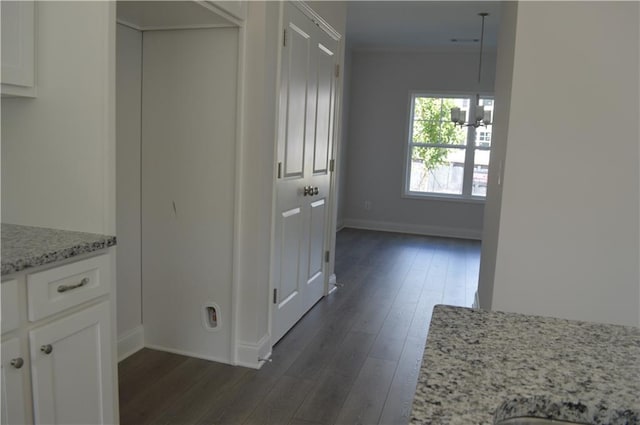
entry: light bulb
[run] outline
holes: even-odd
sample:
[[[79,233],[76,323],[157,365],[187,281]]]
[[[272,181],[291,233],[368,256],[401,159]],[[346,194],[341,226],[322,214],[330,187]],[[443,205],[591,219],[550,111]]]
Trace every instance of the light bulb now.
[[[466,122],[466,111],[462,110],[461,112],[460,110],[460,116],[458,122],[461,126],[462,125]]]
[[[484,111],[483,121],[485,125],[487,125],[491,124],[491,122],[492,116],[491,111]]]
[[[459,121],[460,115],[460,108],[456,107],[452,108],[451,109],[451,121],[455,123],[456,123]]]

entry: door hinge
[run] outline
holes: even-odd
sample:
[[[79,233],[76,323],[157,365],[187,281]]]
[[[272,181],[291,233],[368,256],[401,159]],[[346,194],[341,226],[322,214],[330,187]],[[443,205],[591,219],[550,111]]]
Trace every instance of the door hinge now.
[[[327,264],[330,260],[330,251],[325,251],[325,261]]]
[[[286,47],[287,43],[287,31],[285,28],[283,31],[283,47]]]
[[[277,288],[274,288],[273,293],[273,303],[276,304],[277,302]]]
[[[277,178],[280,179],[282,175],[282,162],[278,162],[277,171]]]
[[[340,72],[340,66],[341,65],[337,64],[335,66],[335,77],[338,78],[339,78]]]
[[[329,165],[329,171],[332,172],[335,170],[335,159],[331,159]]]

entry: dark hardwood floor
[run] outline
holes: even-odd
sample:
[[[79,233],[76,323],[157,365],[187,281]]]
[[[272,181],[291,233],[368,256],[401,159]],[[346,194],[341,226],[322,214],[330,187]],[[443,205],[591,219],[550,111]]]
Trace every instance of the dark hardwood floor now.
[[[480,253],[480,242],[347,229],[338,233],[336,252],[336,273],[340,287],[322,300],[274,347],[271,362],[256,371],[147,349],[142,350],[119,364],[120,414],[122,424],[281,424],[301,425],[328,424],[407,424],[419,371],[432,308],[437,303],[471,306],[477,283]]]

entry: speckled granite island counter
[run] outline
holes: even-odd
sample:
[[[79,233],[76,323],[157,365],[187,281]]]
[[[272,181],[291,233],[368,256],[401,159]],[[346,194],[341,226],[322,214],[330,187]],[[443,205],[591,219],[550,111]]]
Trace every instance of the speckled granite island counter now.
[[[509,313],[491,312],[439,305],[434,309],[411,415],[411,424],[493,424],[497,420],[527,416],[569,421],[597,425],[640,424],[640,328],[582,322]]]
[[[106,248],[116,244],[116,237],[97,234],[9,224],[2,223],[1,228],[1,271],[2,277],[28,268],[40,266]]]

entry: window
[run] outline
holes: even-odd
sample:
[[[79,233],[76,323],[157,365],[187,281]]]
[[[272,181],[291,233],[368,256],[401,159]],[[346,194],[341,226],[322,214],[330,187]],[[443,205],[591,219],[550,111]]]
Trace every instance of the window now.
[[[435,196],[473,199],[486,197],[486,191],[491,141],[492,125],[477,127],[459,127],[450,122],[450,109],[455,106],[466,112],[467,117],[475,115],[475,96],[434,96],[413,93],[411,97],[411,112],[408,144],[409,142],[405,187],[405,194],[419,196]],[[493,98],[480,98],[480,104],[493,115]]]

